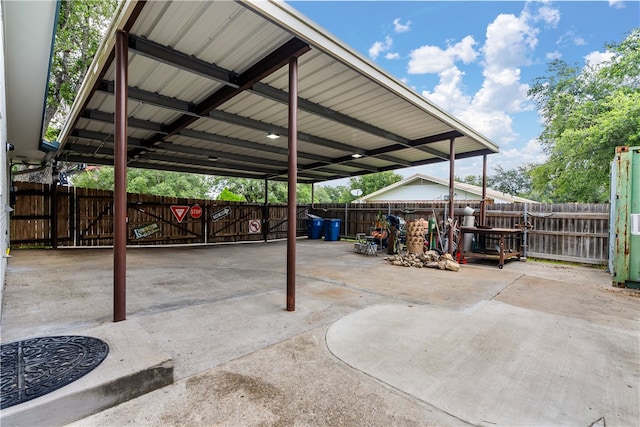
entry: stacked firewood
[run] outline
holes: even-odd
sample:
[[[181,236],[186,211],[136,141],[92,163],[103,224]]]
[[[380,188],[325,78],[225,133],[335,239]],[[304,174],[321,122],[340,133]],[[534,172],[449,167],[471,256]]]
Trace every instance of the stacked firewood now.
[[[421,268],[425,267],[432,268],[438,268],[442,270],[458,271],[460,268],[460,264],[455,261],[452,255],[447,253],[442,255],[435,251],[429,251],[418,254],[410,253],[385,257],[391,264],[399,266]]]

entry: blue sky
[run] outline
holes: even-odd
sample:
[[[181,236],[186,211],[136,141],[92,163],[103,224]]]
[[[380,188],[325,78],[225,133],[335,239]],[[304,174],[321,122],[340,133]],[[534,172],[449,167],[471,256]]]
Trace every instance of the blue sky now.
[[[533,103],[525,97],[534,78],[547,75],[547,65],[553,58],[559,58],[570,64],[597,63],[607,59],[605,44],[612,42],[620,43],[632,29],[640,27],[640,1],[563,1],[559,2],[487,1],[288,1],[292,6],[351,47],[434,103],[453,114],[500,146],[501,153],[488,157],[489,175],[497,164],[508,170],[523,164],[544,162],[545,156],[537,140],[542,128]],[[415,168],[403,169],[396,171],[406,177],[418,172],[448,178],[448,162]],[[456,176],[478,175],[482,174],[482,158],[462,160],[456,163]]]

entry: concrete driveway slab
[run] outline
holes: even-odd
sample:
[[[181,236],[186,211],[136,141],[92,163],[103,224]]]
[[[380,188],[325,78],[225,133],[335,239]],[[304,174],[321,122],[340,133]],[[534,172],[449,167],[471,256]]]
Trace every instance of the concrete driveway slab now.
[[[532,262],[510,262],[500,271],[495,263],[463,265],[459,272],[397,267],[384,260],[385,253],[370,258],[353,252],[353,243],[300,239],[297,245],[296,312],[286,312],[286,242],[188,247],[128,248],[127,253],[127,323],[139,327],[156,350],[169,356],[175,367],[175,383],[79,421],[79,425],[155,426],[160,425],[261,425],[350,426],[504,424],[589,425],[601,416],[601,423],[640,425],[640,414],[628,408],[630,399],[638,400],[640,347],[640,293],[612,288],[609,274],[599,269]],[[104,328],[108,340],[119,340],[123,323],[112,324],[113,257],[111,249],[14,250],[8,264],[3,300],[1,342]],[[351,344],[334,349],[347,363],[336,357],[325,346],[325,332],[328,327],[335,346],[345,339]],[[382,311],[379,307],[399,307],[395,313]],[[342,327],[352,331],[348,335],[334,333]],[[363,328],[353,327],[354,320],[362,319]],[[134,348],[123,360],[136,356],[138,348]],[[414,381],[413,389],[403,383]]]
[[[636,425],[639,419],[640,383],[640,363],[636,353],[630,352],[626,343],[637,341],[637,333],[593,325],[584,321],[512,306],[494,301],[486,301],[464,311],[453,311],[437,307],[406,305],[381,305],[369,307],[339,320],[328,329],[327,344],[332,353],[349,365],[431,405],[474,425],[575,425],[588,426],[602,418],[610,425]]]

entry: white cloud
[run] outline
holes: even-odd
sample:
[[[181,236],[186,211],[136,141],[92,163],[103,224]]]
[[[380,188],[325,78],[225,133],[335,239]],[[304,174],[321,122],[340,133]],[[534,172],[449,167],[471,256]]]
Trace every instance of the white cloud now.
[[[524,147],[515,149],[503,150],[494,156],[490,156],[493,164],[500,164],[504,169],[508,170],[518,168],[516,167],[531,164],[538,164],[543,163],[547,160],[547,156],[544,152],[541,143],[536,139],[530,139]]]
[[[547,52],[545,56],[547,60],[551,60],[560,59],[562,56],[562,54],[558,51],[557,50],[553,52]]]
[[[377,41],[373,44],[369,50],[369,54],[372,59],[376,59],[380,54],[390,49],[393,43],[392,37],[387,36],[384,42]]]
[[[422,95],[461,120],[472,128],[499,144],[508,144],[518,137],[512,130],[512,118],[502,109],[478,105],[479,103],[464,93],[463,74],[457,67],[453,67],[440,74],[440,81],[433,92],[423,91]]]
[[[433,92],[423,91],[421,94],[449,112],[455,115],[459,114],[467,110],[472,98],[463,94],[464,87],[462,82],[464,73],[454,66],[440,73],[440,83],[435,87]]]
[[[547,5],[544,5],[538,9],[538,14],[534,18],[534,22],[542,21],[544,22],[553,28],[556,28],[560,20],[560,13],[558,9],[555,9]]]
[[[559,38],[556,44],[560,46],[582,46],[586,44],[586,42],[584,38],[578,35],[572,31],[568,31]]]
[[[492,69],[499,69],[507,67],[517,67],[531,64],[530,55],[535,48],[538,42],[537,37],[538,30],[530,26],[527,18],[528,14],[524,13],[519,17],[509,14],[500,14],[487,28],[486,35],[487,39],[483,48],[485,68]]]
[[[615,8],[620,9],[625,8],[624,0],[609,0],[609,6]]]
[[[410,27],[412,23],[411,21],[407,21],[405,25],[400,23],[400,18],[396,18],[398,19],[394,19],[393,23],[394,25],[394,31],[397,33],[402,33],[410,31]]]
[[[411,51],[408,66],[408,74],[438,73],[447,70],[454,66],[456,61],[461,61],[464,63],[471,63],[476,59],[477,53],[473,47],[476,43],[472,36],[466,36],[463,40],[452,46],[450,45],[444,50],[439,47],[435,46],[426,45]]]
[[[485,44],[479,49],[484,55],[482,62],[484,79],[481,88],[473,95],[466,94],[463,80],[464,74],[455,67],[454,63],[459,57],[454,54],[456,50],[450,47],[445,51],[432,46],[425,46],[412,52],[412,60],[409,64],[410,70],[427,70],[440,73],[440,82],[432,92],[424,91],[423,95],[453,114],[479,132],[500,145],[507,145],[518,140],[518,135],[513,129],[513,119],[512,115],[532,110],[533,106],[527,96],[529,86],[521,81],[521,68],[532,63],[531,57],[537,45],[539,29],[535,27],[535,23],[544,23],[551,26],[557,26],[561,15],[546,3],[536,9],[537,4],[527,3],[519,17],[512,14],[500,14],[487,27]],[[424,59],[439,54],[439,61]]]
[[[601,52],[595,51],[591,52],[584,57],[585,61],[585,65],[589,67],[597,68],[604,63],[609,61],[613,58],[614,54],[613,52]]]
[[[474,97],[473,102],[473,108],[484,111],[491,111],[498,110],[507,113],[517,113],[530,109],[527,103],[527,94],[529,86],[520,82],[520,69],[516,68],[499,69],[485,70],[484,74],[485,78],[481,88]]]
[[[386,59],[391,60],[400,59],[400,54],[396,52],[393,53],[389,52],[391,53],[387,53],[385,56]]]
[[[506,150],[502,149],[499,153],[487,156],[488,175],[495,175],[494,168],[499,165],[505,170],[511,170],[530,164],[540,164],[545,162],[547,158],[538,140],[532,139],[525,144],[523,148],[517,148]],[[481,176],[483,168],[483,161],[481,157],[474,157],[472,158],[457,160],[455,164],[455,175],[459,177],[474,176]],[[434,165],[422,166],[405,169],[398,171],[402,176],[407,177],[416,173],[421,173],[446,179],[448,179],[449,173],[449,167],[448,162],[442,162]]]
[[[459,115],[460,119],[464,122],[468,124],[474,129],[498,144],[500,146],[507,145],[517,139],[517,134],[512,130],[513,121],[512,117],[505,112],[497,110],[489,111],[474,110],[470,108]]]

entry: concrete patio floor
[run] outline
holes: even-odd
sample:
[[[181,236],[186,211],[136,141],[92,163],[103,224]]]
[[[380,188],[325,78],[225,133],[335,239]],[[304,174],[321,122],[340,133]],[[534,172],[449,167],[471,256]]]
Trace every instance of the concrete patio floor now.
[[[79,381],[94,382],[121,363],[132,366],[147,359],[152,366],[173,365],[173,383],[85,418],[71,395],[60,406],[53,397],[33,423],[92,426],[149,425],[351,425],[640,425],[640,293],[611,287],[610,274],[600,269],[535,262],[510,262],[500,271],[494,263],[463,265],[459,272],[393,266],[380,257],[366,257],[353,253],[353,243],[302,239],[298,241],[296,312],[286,312],[286,242],[277,242],[196,247],[130,248],[127,257],[127,321],[112,324],[112,253],[111,249],[17,250],[9,261],[2,310],[2,343],[44,335],[92,334],[106,340],[113,350],[103,364]],[[3,411],[3,425],[28,421],[18,407],[38,404],[45,396]]]

